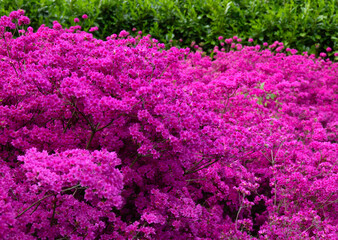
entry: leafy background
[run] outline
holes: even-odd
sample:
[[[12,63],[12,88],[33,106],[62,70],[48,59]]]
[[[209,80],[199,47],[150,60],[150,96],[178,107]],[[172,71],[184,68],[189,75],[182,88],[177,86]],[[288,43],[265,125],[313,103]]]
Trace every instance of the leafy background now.
[[[99,26],[99,31],[95,33],[96,37],[103,39],[113,33],[117,33],[124,29],[129,31],[134,27],[156,38],[161,42],[168,43],[173,40],[172,44],[184,47],[190,46],[191,42],[194,41],[207,50],[218,44],[217,37],[221,35],[227,38],[236,35],[244,39],[253,38],[256,43],[281,41],[288,47],[317,54],[324,51],[328,47],[338,49],[338,0],[221,0],[0,0],[0,16],[8,14],[13,10],[24,9],[31,20],[31,26],[36,30],[42,23],[52,27],[52,22],[57,20],[65,27],[73,25],[73,18],[86,14],[90,17],[82,25],[86,31],[92,26]],[[179,39],[184,40],[179,43]]]

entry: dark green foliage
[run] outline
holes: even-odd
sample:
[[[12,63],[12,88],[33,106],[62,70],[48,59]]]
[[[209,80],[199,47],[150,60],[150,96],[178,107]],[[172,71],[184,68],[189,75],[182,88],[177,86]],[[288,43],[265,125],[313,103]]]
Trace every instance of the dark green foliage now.
[[[227,38],[237,35],[245,39],[253,38],[256,43],[282,41],[288,47],[313,53],[317,53],[329,46],[334,49],[338,49],[338,0],[213,0],[39,0],[1,0],[0,5],[0,14],[3,15],[19,8],[24,9],[30,18],[35,29],[43,23],[50,26],[55,19],[65,26],[72,26],[74,18],[86,13],[89,17],[82,25],[86,31],[90,26],[99,26],[99,32],[95,33],[96,37],[105,38],[113,33],[117,33],[124,29],[130,31],[133,27],[150,34],[161,42],[167,43],[172,39],[174,45],[189,46],[194,40],[206,50],[210,50],[213,45],[218,44],[217,36],[221,35]],[[183,39],[182,44],[177,39]],[[314,47],[319,43],[319,48]]]
[[[78,17],[79,19],[84,14],[91,16],[85,21],[81,21],[80,25],[81,24],[84,30],[88,30],[88,28],[97,24],[96,20],[100,13],[100,0],[0,0],[0,16],[7,15],[12,11],[19,9],[24,9],[26,13],[25,15],[29,17],[31,21],[30,25],[36,30],[43,24],[51,27],[53,22],[53,21],[57,21],[63,26],[69,26],[74,25],[74,18]]]

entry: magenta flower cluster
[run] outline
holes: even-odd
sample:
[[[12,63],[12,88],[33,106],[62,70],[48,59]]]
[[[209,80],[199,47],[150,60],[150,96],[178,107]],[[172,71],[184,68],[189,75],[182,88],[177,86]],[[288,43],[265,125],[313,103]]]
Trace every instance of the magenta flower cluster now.
[[[237,43],[233,49],[227,52],[216,49],[214,59],[197,52],[173,47],[169,49],[150,36],[132,36],[126,31],[107,37],[106,41],[96,39],[76,26],[66,29],[55,21],[52,29],[42,25],[36,32],[30,27],[21,30],[19,38],[13,35],[15,29],[30,22],[20,9],[0,18],[0,235],[2,239],[250,239],[337,239],[338,227],[338,143],[338,64],[327,59],[272,50],[284,46],[278,42],[266,50],[258,46],[245,46]],[[237,37],[225,40],[228,45],[242,40]]]

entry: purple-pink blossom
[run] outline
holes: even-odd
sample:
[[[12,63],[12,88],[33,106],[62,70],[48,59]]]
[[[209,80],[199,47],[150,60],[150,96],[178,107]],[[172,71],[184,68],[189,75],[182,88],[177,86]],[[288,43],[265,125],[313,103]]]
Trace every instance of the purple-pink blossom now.
[[[89,33],[90,32],[98,31],[99,28],[96,26],[92,27],[89,29]]]
[[[326,57],[328,55],[326,53],[322,52],[318,55],[320,55],[320,57]]]
[[[30,23],[30,19],[26,16],[20,16],[18,20],[18,25],[20,26],[24,25],[28,25]]]
[[[330,60],[324,52],[318,57],[310,52],[302,55],[276,41],[270,44],[270,48],[241,44],[238,38],[225,39],[225,47],[215,46],[211,58],[193,41],[191,47],[198,51],[167,46],[148,35],[133,37],[124,30],[103,40],[99,39],[75,26],[65,29],[55,20],[52,28],[42,25],[35,31],[30,26],[18,36],[16,29],[21,18],[23,23],[28,21],[20,9],[0,18],[0,157],[0,235],[2,239],[233,239],[335,239],[337,231],[337,165],[338,107],[336,99],[337,91],[337,62]]]
[[[129,34],[130,33],[124,30],[122,30],[119,34],[118,36],[121,38],[127,37]]]

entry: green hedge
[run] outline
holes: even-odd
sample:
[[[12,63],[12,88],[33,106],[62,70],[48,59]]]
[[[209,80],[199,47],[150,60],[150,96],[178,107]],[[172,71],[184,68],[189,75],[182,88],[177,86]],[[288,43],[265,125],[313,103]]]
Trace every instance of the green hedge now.
[[[129,31],[134,27],[166,43],[174,38],[174,45],[189,46],[192,41],[202,44],[205,50],[209,50],[213,45],[218,44],[217,36],[221,35],[227,38],[236,35],[245,39],[251,38],[255,39],[255,43],[281,41],[290,48],[296,48],[301,51],[308,51],[312,53],[317,53],[329,46],[334,49],[338,49],[338,0],[332,0],[213,0],[100,0],[1,0],[0,5],[0,13],[3,15],[20,8],[25,10],[32,21],[32,26],[36,28],[43,23],[50,26],[55,19],[65,26],[72,25],[74,17],[79,17],[83,14],[90,16],[83,25],[86,31],[90,26],[99,26],[99,32],[95,33],[96,37],[103,38],[124,29]],[[319,44],[319,48],[315,49],[315,44]],[[181,44],[177,39],[184,39]]]

